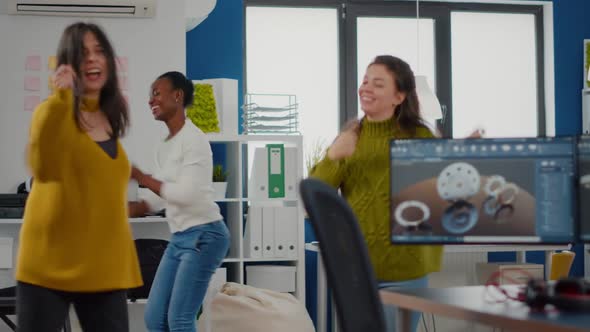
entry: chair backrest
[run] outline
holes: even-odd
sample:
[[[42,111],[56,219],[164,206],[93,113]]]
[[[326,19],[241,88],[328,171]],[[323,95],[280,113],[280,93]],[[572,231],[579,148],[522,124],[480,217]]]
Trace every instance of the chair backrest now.
[[[159,239],[136,239],[135,243],[143,281],[143,286],[142,286],[128,290],[127,294],[129,299],[133,301],[140,299],[147,299],[154,278],[161,259],[168,244],[168,241]]]
[[[385,327],[382,304],[378,295],[377,284],[369,258],[365,242],[354,214],[347,202],[338,193],[336,189],[323,182],[316,179],[305,179],[300,182],[300,190],[304,205],[319,243],[321,256],[323,260],[329,286],[332,288],[340,325],[343,332],[354,332],[365,331],[380,332],[385,331]]]

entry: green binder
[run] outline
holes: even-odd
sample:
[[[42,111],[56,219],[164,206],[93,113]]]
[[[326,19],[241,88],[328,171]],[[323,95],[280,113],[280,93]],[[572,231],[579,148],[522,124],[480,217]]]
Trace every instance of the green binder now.
[[[284,153],[284,144],[266,144],[267,149],[268,169],[268,198],[281,198],[285,197],[285,193],[284,162],[285,158]]]

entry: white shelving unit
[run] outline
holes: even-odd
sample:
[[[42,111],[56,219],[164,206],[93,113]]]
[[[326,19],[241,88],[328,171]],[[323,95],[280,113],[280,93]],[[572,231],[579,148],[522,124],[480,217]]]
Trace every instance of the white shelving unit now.
[[[296,289],[293,294],[303,303],[305,303],[305,264],[304,259],[305,255],[304,240],[304,215],[298,192],[296,198],[282,199],[255,199],[249,198],[247,188],[250,172],[247,162],[250,157],[248,152],[257,147],[262,147],[268,144],[282,144],[286,147],[296,147],[296,173],[297,179],[294,183],[303,176],[303,166],[302,136],[296,135],[229,135],[208,134],[209,140],[214,151],[214,159],[224,158],[228,175],[227,198],[218,200],[224,212],[224,216],[231,235],[231,241],[229,253],[223,264],[227,269],[227,280],[232,282],[245,283],[246,279],[245,272],[246,265],[254,263],[288,265],[296,267]],[[244,227],[245,216],[248,210],[248,206],[253,203],[257,204],[279,206],[297,206],[298,231],[297,252],[296,258],[250,258],[245,256],[244,243]],[[217,151],[223,151],[225,155],[220,157]],[[214,160],[216,164],[220,160]]]

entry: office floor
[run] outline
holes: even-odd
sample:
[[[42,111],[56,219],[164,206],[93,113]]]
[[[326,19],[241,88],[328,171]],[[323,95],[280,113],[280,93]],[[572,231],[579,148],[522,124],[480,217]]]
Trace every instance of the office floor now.
[[[129,312],[130,328],[129,332],[144,332],[146,331],[144,322],[143,317],[143,311],[146,304],[140,304],[136,303],[134,304],[129,304],[128,307]],[[72,332],[82,332],[76,316],[72,308],[70,315],[72,326]],[[1,329],[0,332],[4,332]]]

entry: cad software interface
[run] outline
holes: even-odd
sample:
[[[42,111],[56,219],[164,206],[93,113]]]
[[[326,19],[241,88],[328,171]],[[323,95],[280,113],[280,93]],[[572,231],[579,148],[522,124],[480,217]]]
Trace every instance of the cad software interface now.
[[[472,139],[468,140],[440,139],[416,140],[392,140],[390,145],[391,235],[392,243],[562,243],[573,241],[574,236],[574,177],[575,173],[574,158],[575,143],[573,138],[562,138]]]

